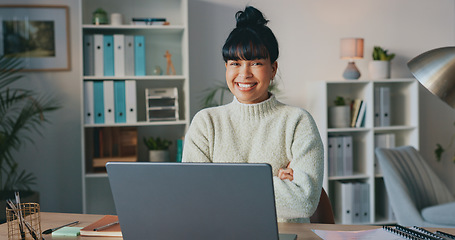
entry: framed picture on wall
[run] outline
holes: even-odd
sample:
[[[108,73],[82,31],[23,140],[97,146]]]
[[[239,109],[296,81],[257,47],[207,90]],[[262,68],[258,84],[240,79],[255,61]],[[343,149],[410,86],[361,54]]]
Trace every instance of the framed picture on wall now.
[[[68,6],[44,5],[0,5],[0,55],[4,55],[7,57],[17,57],[21,59],[23,64],[22,69],[25,71],[61,71],[70,70],[69,31],[69,19]]]

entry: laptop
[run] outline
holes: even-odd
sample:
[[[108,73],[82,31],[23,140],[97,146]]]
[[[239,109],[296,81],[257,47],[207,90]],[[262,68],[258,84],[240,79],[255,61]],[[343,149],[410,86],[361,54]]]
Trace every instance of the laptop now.
[[[278,234],[271,166],[267,164],[193,163],[125,162],[108,162],[106,167],[117,213],[122,231],[123,239],[127,240],[152,239],[193,239],[204,240],[227,239],[256,239],[269,240],[296,239],[296,234]]]

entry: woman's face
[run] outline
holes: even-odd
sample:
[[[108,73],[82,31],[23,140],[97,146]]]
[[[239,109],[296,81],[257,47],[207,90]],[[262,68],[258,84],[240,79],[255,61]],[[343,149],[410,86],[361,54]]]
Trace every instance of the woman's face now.
[[[261,102],[268,99],[268,89],[271,79],[273,79],[276,73],[277,67],[277,62],[271,63],[269,59],[257,59],[255,60],[228,60],[226,64],[226,78],[227,84],[230,90],[239,102],[246,104],[252,104]]]

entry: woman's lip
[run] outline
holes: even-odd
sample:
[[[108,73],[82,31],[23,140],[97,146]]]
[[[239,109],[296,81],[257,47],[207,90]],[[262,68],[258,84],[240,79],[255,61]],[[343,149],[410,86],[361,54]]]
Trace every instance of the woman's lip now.
[[[256,83],[243,83],[237,82],[236,85],[242,89],[248,89],[252,88],[258,84]]]

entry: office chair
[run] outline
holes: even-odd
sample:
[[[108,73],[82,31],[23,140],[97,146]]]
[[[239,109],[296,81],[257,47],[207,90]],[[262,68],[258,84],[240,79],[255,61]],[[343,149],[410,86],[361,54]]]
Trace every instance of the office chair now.
[[[455,227],[455,199],[444,184],[432,170],[417,150],[411,146],[403,146],[389,149],[381,148],[376,148],[375,152],[382,171],[386,189],[390,203],[397,219],[398,224],[408,226],[431,227]]]
[[[317,209],[314,213],[310,218],[310,222],[313,223],[318,223],[333,224],[335,223],[334,218],[334,216],[330,200],[329,199],[326,192],[325,191],[322,187],[321,194]]]

